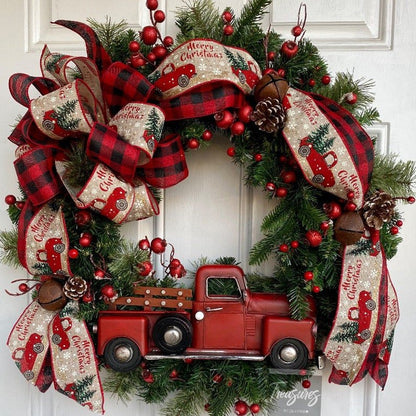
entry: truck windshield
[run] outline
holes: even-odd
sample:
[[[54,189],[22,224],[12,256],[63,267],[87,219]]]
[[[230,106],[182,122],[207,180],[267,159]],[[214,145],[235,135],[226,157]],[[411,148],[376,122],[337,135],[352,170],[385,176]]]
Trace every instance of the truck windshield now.
[[[216,277],[215,276],[207,278],[207,296],[210,298],[224,298],[241,299],[241,292],[237,280],[233,277]]]

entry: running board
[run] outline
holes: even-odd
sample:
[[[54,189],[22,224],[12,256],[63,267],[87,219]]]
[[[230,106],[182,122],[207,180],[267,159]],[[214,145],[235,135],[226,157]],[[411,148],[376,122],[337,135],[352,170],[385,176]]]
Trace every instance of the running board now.
[[[155,353],[150,353],[144,356],[145,359],[150,361],[154,360],[167,359],[175,359],[180,360],[186,359],[207,360],[234,360],[257,361],[264,361],[265,357],[257,355],[241,355],[207,354],[197,354],[175,355],[162,355]]]

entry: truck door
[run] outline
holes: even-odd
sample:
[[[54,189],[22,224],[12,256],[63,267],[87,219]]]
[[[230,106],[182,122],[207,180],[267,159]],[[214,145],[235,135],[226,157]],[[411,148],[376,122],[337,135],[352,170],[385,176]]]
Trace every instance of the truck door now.
[[[206,295],[204,305],[204,318],[202,321],[204,329],[204,348],[209,349],[245,349],[245,323],[244,319],[245,313],[245,307],[242,294],[237,281],[234,277],[213,276],[206,279]]]

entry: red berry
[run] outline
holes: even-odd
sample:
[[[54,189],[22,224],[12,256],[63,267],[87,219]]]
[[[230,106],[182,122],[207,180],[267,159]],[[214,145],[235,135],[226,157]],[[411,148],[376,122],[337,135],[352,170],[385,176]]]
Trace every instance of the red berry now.
[[[134,53],[138,53],[140,49],[140,43],[134,40],[129,43],[129,48],[130,52]]]
[[[225,110],[220,112],[219,112],[214,115],[214,119],[216,123],[217,126],[222,129],[226,129],[230,127],[233,124],[234,120],[234,116],[229,110]]]
[[[173,258],[175,259],[172,259],[169,265],[171,267],[180,267],[181,265],[181,263],[179,259]]]
[[[300,36],[303,30],[301,26],[297,25],[293,27],[291,31],[292,35],[296,37]]]
[[[279,251],[285,253],[287,253],[289,250],[289,248],[287,244],[281,244],[279,247]]]
[[[308,83],[310,87],[311,85],[311,87],[315,86],[316,82],[314,79],[310,79]]]
[[[207,141],[211,140],[211,139],[213,135],[211,131],[209,130],[205,130],[202,134],[201,138],[205,141]]]
[[[85,303],[91,303],[93,300],[94,299],[92,294],[89,290],[83,295],[82,300]]]
[[[248,105],[245,105],[239,109],[238,116],[238,118],[241,122],[246,123],[250,122],[251,118],[251,113],[252,115],[253,110],[252,106]]]
[[[189,149],[197,149],[199,147],[199,143],[198,139],[194,138],[190,138],[192,139],[189,139],[187,144]]]
[[[228,24],[226,25],[225,25],[223,30],[224,34],[224,35],[229,36],[231,36],[233,34],[234,30],[233,26],[229,24]]]
[[[296,55],[298,51],[298,46],[296,42],[292,41],[285,41],[282,45],[281,49],[281,53],[286,57],[290,59]]]
[[[17,201],[15,205],[19,210],[22,210],[24,208],[25,202],[23,201]]]
[[[105,276],[105,272],[101,269],[96,269],[94,273],[94,278],[97,280],[102,280]]]
[[[297,176],[296,178],[296,173],[293,171],[283,171],[281,175],[281,177],[284,183],[288,184],[296,182]]]
[[[353,199],[355,195],[353,191],[349,191],[347,194],[347,196],[348,200],[352,200]]]
[[[165,13],[161,10],[157,10],[154,14],[154,18],[156,22],[160,23],[164,21],[165,19]]]
[[[399,233],[399,228],[396,226],[392,226],[390,229],[390,233],[393,235],[395,235]]]
[[[212,381],[215,383],[221,383],[223,381],[223,377],[222,375],[217,373],[217,374],[214,375]]]
[[[182,265],[181,265],[177,267],[170,267],[169,270],[170,275],[175,278],[180,278],[186,275],[186,271]]]
[[[29,288],[27,284],[25,283],[20,283],[18,287],[20,292],[25,293],[29,290]]]
[[[341,205],[336,202],[330,202],[323,205],[324,212],[327,214],[328,218],[332,219],[336,219],[337,218],[342,214],[342,210]]]
[[[261,410],[260,405],[259,405],[255,403],[250,406],[250,410],[252,414],[256,414]]]
[[[156,0],[147,0],[146,3],[146,7],[150,10],[156,10],[158,6],[158,1]]]
[[[231,133],[234,135],[238,136],[243,134],[245,130],[245,126],[243,122],[239,121],[235,121],[231,126]]]
[[[299,247],[299,242],[295,240],[290,243],[291,248],[295,249]]]
[[[256,154],[254,157],[255,161],[258,162],[262,161],[263,157],[261,154]]]
[[[331,82],[331,79],[329,75],[324,75],[321,80],[322,84],[327,85]]]
[[[247,403],[241,400],[239,400],[235,403],[234,407],[234,411],[236,415],[242,416],[246,415],[249,410]]]
[[[185,362],[183,363],[190,364],[194,361],[193,360],[192,358],[185,358],[183,361]]]
[[[105,285],[101,288],[101,294],[106,297],[111,299],[112,298],[116,295],[116,292],[113,286],[109,284]]]
[[[156,56],[153,52],[149,52],[151,53],[148,53],[147,58],[150,62],[154,62],[156,60]]]
[[[164,252],[167,245],[166,240],[165,240],[161,238],[157,237],[153,239],[151,243],[151,249],[154,253],[159,254],[163,253]]]
[[[410,205],[411,204],[415,203],[415,197],[411,196],[410,195],[407,199],[407,201]]]
[[[356,103],[357,99],[357,95],[355,93],[351,92],[346,95],[346,99],[347,103],[352,105]]]
[[[152,50],[152,51],[156,57],[156,58],[160,60],[164,58],[167,54],[167,50],[164,46],[160,45],[156,45]]]
[[[304,278],[306,281],[310,281],[313,280],[314,276],[313,272],[311,271],[306,271],[304,274]]]
[[[307,240],[311,247],[318,247],[322,242],[322,235],[318,232],[320,231],[313,230],[309,230],[305,235],[306,240]]]
[[[147,45],[153,45],[156,41],[158,36],[158,32],[154,26],[145,26],[142,31],[140,35],[143,42]]]
[[[146,62],[140,55],[135,55],[130,58],[130,65],[134,68],[138,68],[143,66],[147,63]]]
[[[276,189],[276,196],[280,198],[283,198],[287,196],[287,192],[288,192],[286,188],[280,187]]]
[[[13,195],[7,195],[5,198],[5,203],[8,205],[14,205],[16,202],[16,197]]]
[[[169,36],[166,36],[163,40],[163,45],[164,43],[165,47],[169,47],[173,45],[174,41],[173,37]]]
[[[147,236],[146,238],[140,240],[138,244],[139,248],[142,250],[148,250],[150,247],[150,243],[148,239],[147,240]]]
[[[403,226],[403,221],[401,220],[397,220],[396,223],[397,226],[399,227]]]
[[[344,209],[347,211],[355,211],[357,209],[357,205],[354,203],[350,201],[346,203]]]
[[[266,75],[271,73],[275,73],[275,70],[271,68],[267,68],[262,71],[262,75]]]
[[[231,157],[234,157],[235,155],[235,148],[233,147],[229,147],[227,150],[227,155]]]
[[[222,17],[224,21],[224,22],[229,23],[232,21],[232,15],[230,11],[224,11],[222,15]]]
[[[148,370],[144,370],[146,371],[143,371],[143,379],[146,383],[151,384],[154,382],[154,377],[152,373]]]
[[[286,71],[282,68],[281,68],[277,70],[277,74],[281,77],[284,78],[286,74]]]
[[[312,289],[313,293],[319,293],[321,290],[322,289],[318,286],[313,286]]]
[[[74,259],[78,258],[79,254],[79,251],[77,249],[73,248],[68,251],[68,254],[69,258]]]
[[[320,229],[323,231],[327,231],[329,229],[330,225],[330,223],[326,221],[322,222],[320,225]]]
[[[286,156],[282,155],[280,157],[279,155],[278,161],[279,159],[279,163],[284,164],[286,164],[288,162],[288,158]]]
[[[311,384],[310,380],[303,380],[302,382],[302,386],[306,389],[310,388]]]
[[[265,187],[267,191],[274,192],[276,191],[276,185],[272,182],[268,182]]]
[[[86,210],[80,210],[75,213],[75,223],[79,226],[83,226],[87,225],[91,222],[92,216],[90,211]]]
[[[178,373],[176,369],[173,369],[170,374],[169,377],[172,378],[176,378],[178,377]]]
[[[276,53],[272,51],[270,52],[268,52],[267,56],[267,60],[269,61],[273,61],[275,59],[276,55]]]
[[[83,234],[79,240],[79,244],[83,247],[89,247],[91,244],[92,239],[91,235],[87,234]]]
[[[149,261],[145,261],[141,263],[140,262],[139,267],[140,273],[138,273],[142,276],[148,276],[151,272],[153,270],[153,266],[151,262]]]

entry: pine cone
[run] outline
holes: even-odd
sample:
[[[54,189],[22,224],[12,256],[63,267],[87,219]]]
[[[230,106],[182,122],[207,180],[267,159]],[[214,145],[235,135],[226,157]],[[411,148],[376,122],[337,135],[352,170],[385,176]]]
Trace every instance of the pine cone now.
[[[363,207],[363,216],[365,221],[369,227],[372,227],[378,230],[382,228],[383,224],[390,221],[392,218],[394,213],[395,203],[394,199],[388,194],[383,191],[376,191],[365,203]]]
[[[73,300],[79,300],[86,292],[88,288],[87,283],[83,278],[77,276],[73,276],[73,277],[68,278],[63,288],[63,292],[66,297]]]
[[[284,123],[286,120],[286,114],[283,106],[280,101],[276,98],[268,97],[258,102],[251,116],[251,120],[257,125],[260,130],[270,133],[276,132],[283,127]]]

